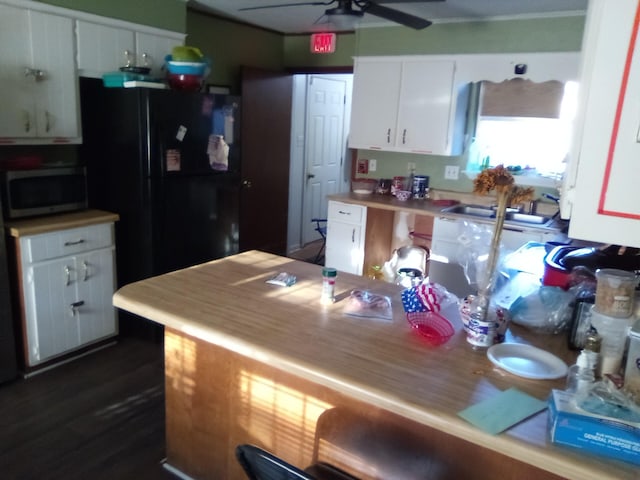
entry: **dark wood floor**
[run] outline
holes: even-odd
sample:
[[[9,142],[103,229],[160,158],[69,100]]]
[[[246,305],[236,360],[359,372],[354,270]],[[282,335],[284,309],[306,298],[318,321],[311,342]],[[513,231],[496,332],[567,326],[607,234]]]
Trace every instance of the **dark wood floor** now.
[[[150,340],[123,338],[115,345],[29,378],[17,380],[0,386],[0,479],[176,479],[160,465],[164,457],[164,377],[162,344]]]

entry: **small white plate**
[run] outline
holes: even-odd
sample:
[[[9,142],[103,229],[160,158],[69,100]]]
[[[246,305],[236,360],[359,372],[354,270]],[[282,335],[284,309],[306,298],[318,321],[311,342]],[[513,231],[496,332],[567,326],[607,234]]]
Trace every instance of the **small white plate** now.
[[[507,343],[495,344],[487,350],[487,355],[491,362],[497,366],[515,375],[531,379],[556,379],[567,375],[568,369],[566,363],[556,356],[546,351],[530,345],[525,344]]]

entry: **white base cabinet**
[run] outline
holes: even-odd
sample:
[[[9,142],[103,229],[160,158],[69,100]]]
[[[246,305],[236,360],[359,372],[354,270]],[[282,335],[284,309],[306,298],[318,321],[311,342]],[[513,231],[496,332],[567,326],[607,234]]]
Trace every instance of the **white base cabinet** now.
[[[336,268],[337,270],[362,276],[363,271],[365,236],[367,211],[366,207],[334,201],[328,201],[327,236],[325,250],[325,266]]]
[[[19,258],[21,275],[22,307],[26,363],[28,367],[32,367],[74,350],[117,334],[117,314],[112,304],[112,296],[115,290],[115,252],[113,223],[107,223],[19,237]]]
[[[444,217],[434,217],[431,250],[431,257],[446,263],[459,263],[460,255],[465,252],[465,248],[459,239],[464,231],[463,220],[458,218]],[[553,231],[549,231],[533,229],[523,229],[511,228],[507,225],[503,229],[501,237],[501,244],[505,250],[513,252],[528,242],[544,243],[548,241],[553,241],[557,239],[558,233]]]

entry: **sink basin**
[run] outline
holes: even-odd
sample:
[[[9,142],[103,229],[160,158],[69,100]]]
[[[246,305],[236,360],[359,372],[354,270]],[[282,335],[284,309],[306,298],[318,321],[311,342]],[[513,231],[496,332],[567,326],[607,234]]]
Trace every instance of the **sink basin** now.
[[[550,219],[550,217],[541,216],[539,215],[519,213],[507,213],[505,220],[508,221],[531,224],[542,225],[547,223]]]
[[[474,216],[489,218],[495,217],[495,211],[491,207],[487,207],[478,205],[469,205],[460,204],[453,206],[442,209],[442,212],[447,213],[451,213]]]
[[[459,204],[454,206],[443,208],[441,212],[446,213],[450,213],[488,219],[495,218],[495,209],[489,206]],[[527,214],[514,211],[516,209],[507,209],[505,218],[505,222],[515,224],[525,224],[542,226],[547,224],[551,219],[550,217],[531,214]]]

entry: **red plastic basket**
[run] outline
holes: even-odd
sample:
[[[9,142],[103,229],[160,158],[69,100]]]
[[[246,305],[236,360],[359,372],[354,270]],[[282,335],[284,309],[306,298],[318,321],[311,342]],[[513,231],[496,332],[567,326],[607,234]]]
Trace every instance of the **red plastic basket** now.
[[[451,322],[437,312],[410,312],[405,315],[412,328],[424,338],[432,345],[439,345],[447,342],[453,335],[455,331]]]

